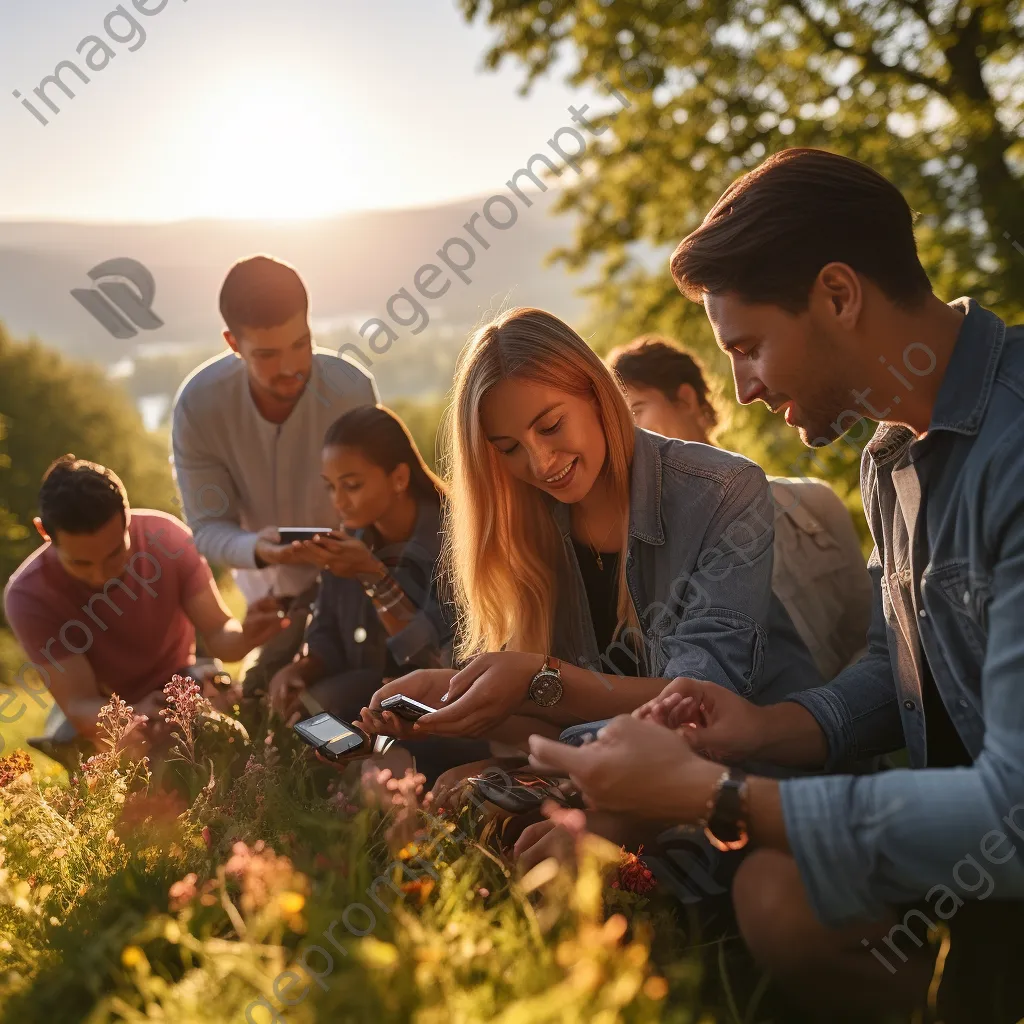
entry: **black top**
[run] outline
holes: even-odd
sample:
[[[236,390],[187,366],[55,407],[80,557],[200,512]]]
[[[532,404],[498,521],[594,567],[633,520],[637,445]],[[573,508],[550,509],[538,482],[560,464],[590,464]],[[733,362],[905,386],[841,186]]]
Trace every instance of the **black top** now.
[[[613,641],[617,622],[617,591],[619,556],[618,552],[602,553],[600,566],[591,546],[572,541],[580,568],[601,661],[600,671],[634,677],[640,675],[639,658],[623,649],[626,644],[621,640]]]
[[[923,667],[921,683],[922,687],[922,709],[925,721],[926,749],[926,762],[928,768],[943,768],[973,765],[973,761],[953,723],[942,699],[922,645],[920,649]],[[919,526],[916,539],[916,563],[920,566],[926,565],[930,552],[924,487],[922,495]],[[920,575],[914,582],[918,608],[922,607],[920,580]]]

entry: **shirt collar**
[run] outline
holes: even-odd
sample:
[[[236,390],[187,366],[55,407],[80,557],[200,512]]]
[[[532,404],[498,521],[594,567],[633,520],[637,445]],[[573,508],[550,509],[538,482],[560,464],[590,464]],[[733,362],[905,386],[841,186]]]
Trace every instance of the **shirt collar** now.
[[[1005,339],[1005,324],[994,314],[969,297],[961,297],[949,303],[950,307],[962,311],[965,315],[934,405],[928,433],[944,430],[969,435],[976,434],[988,404]],[[867,450],[875,465],[882,465],[899,456],[914,439],[914,433],[906,426],[884,422],[879,424]]]
[[[950,307],[963,311],[965,315],[933,409],[929,430],[947,430],[969,435],[977,433],[989,402],[997,369],[1005,343],[1005,324],[995,314],[979,305],[974,299],[963,297],[949,303]]]

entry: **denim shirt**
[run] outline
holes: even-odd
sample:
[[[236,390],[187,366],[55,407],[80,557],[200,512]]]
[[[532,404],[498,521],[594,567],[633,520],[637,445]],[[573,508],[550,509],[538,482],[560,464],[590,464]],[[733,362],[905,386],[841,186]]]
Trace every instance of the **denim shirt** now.
[[[961,882],[965,856],[992,873],[996,899],[1024,899],[1024,847],[1008,855],[996,833],[1024,839],[1024,327],[1010,327],[972,300],[960,298],[950,305],[967,313],[938,393],[927,434],[920,440],[907,428],[881,422],[862,459],[862,497],[876,547],[869,564],[875,589],[867,654],[826,686],[792,697],[816,718],[829,743],[829,767],[907,746],[911,768],[855,779],[843,775],[783,782],[781,796],[788,838],[816,914],[829,925],[882,914],[885,907],[920,899],[941,884],[966,900],[982,886],[970,887],[978,872]],[[974,765],[969,768],[929,769],[922,701],[923,659]]]
[[[443,663],[450,663],[452,639],[450,615],[437,594],[437,565],[440,548],[440,511],[437,502],[420,502],[413,534],[406,543],[375,548],[374,553],[385,565],[419,612],[400,632],[389,637],[360,581],[321,572],[319,592],[305,637],[308,651],[322,659],[328,675],[359,669],[373,669],[385,673],[389,651],[398,665],[410,669],[434,664],[423,655],[440,653]],[[356,533],[362,539],[363,530]]]
[[[631,473],[629,538],[626,554],[626,581],[641,628],[640,636],[626,628],[607,652],[599,652],[580,570],[570,535],[569,508],[555,501],[552,509],[563,535],[565,559],[558,578],[559,602],[553,635],[554,655],[605,674],[618,674],[608,654],[616,647],[637,664],[641,675],[667,678],[686,676],[718,683],[758,703],[771,703],[794,691],[820,685],[822,678],[782,604],[772,591],[774,512],[766,478],[759,467],[741,456],[703,444],[665,438],[636,427]],[[631,640],[640,655],[634,654],[626,641]]]

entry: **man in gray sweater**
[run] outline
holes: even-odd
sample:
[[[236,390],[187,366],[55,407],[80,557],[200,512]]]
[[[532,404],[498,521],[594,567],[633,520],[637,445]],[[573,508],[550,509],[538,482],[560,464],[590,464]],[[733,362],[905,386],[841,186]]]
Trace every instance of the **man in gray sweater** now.
[[[279,543],[277,527],[331,527],[337,518],[321,478],[320,453],[326,428],[350,408],[379,402],[372,376],[352,360],[314,347],[308,320],[308,294],[294,268],[263,255],[236,262],[226,277],[220,295],[220,310],[226,325],[224,337],[231,350],[202,364],[184,381],[175,399],[172,418],[173,464],[184,513],[199,552],[211,562],[232,567],[237,584],[249,603],[269,594],[278,597],[292,625],[262,651],[259,660],[246,676],[246,693],[263,690],[272,673],[291,660],[298,649],[316,588],[317,570],[304,552]]]

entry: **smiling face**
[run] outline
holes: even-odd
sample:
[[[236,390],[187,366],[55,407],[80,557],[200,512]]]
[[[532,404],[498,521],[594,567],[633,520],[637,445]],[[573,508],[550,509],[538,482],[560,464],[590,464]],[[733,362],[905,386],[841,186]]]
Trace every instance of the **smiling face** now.
[[[59,529],[53,541],[53,550],[57,555],[62,566],[69,575],[96,590],[101,590],[109,580],[118,578],[124,573],[130,558],[130,539],[124,515],[119,512],[93,533],[73,534]]]
[[[245,327],[238,338],[226,331],[225,337],[232,349],[240,355],[246,364],[251,387],[256,394],[284,404],[297,402],[310,378],[312,366],[312,341],[306,311],[295,314],[281,325],[265,328]]]
[[[743,405],[761,400],[774,412],[784,414],[787,424],[797,429],[804,444],[815,448],[831,442],[842,432],[834,426],[850,403],[850,388],[843,378],[848,360],[844,355],[844,347],[827,312],[818,308],[813,296],[807,310],[796,315],[771,304],[747,304],[733,293],[705,295],[705,308],[720,347],[730,356],[738,401]]]
[[[604,467],[607,453],[607,444],[596,401],[591,398],[512,378],[506,378],[489,390],[481,403],[481,422],[485,436],[499,454],[500,463],[511,476],[548,493],[563,503],[572,504],[586,497]]]
[[[361,450],[353,447],[328,445],[322,451],[322,476],[343,527],[349,531],[364,528],[384,518],[397,499],[407,491],[410,475],[408,466],[401,462],[390,474],[366,457]]]

